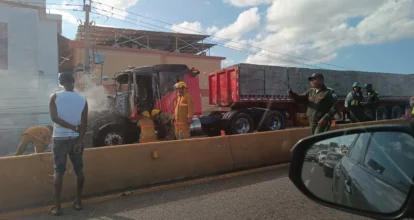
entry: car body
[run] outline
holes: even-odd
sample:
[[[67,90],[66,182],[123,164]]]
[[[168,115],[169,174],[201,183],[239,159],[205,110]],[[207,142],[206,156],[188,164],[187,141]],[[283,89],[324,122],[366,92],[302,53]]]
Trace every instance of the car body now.
[[[329,177],[332,178],[333,176],[333,171],[335,166],[340,160],[343,156],[343,154],[331,152],[327,154],[325,161],[323,166],[324,172],[325,177]]]
[[[413,165],[413,160],[405,158],[404,153],[401,156],[392,158],[394,154],[389,152],[393,150],[391,140],[397,141],[402,138],[391,137],[384,137],[384,135],[379,133],[362,133],[356,137],[349,150],[335,166],[333,170],[333,174],[332,189],[334,202],[349,207],[357,207],[362,210],[387,213],[397,211],[405,201],[409,192],[411,184],[411,179],[406,180],[399,170],[402,164]],[[413,175],[412,170],[407,172],[407,176]],[[385,162],[390,161],[390,157],[395,163]],[[394,169],[392,166],[399,167]],[[399,162],[399,166],[395,165]]]

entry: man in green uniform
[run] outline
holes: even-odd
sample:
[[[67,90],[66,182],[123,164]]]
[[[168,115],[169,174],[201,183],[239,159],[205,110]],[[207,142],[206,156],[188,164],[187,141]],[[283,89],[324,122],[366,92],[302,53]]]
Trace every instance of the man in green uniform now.
[[[359,122],[363,122],[365,117],[364,112],[364,108],[362,105],[363,99],[363,95],[361,91],[361,86],[359,82],[355,82],[352,86],[353,90],[347,96],[345,100],[344,105],[345,109],[347,109],[350,114],[350,122],[352,123]]]
[[[313,134],[321,133],[329,130],[332,120],[334,120],[334,117],[337,112],[337,108],[338,102],[337,97],[333,89],[326,87],[324,83],[324,78],[322,74],[318,73],[314,73],[308,80],[311,81],[312,87],[302,94],[294,93],[290,88],[287,93],[294,99],[298,101],[303,100],[308,100],[308,106],[307,110],[306,115],[309,121],[311,128]]]
[[[379,93],[374,90],[372,84],[365,84],[364,88],[366,89],[367,93],[366,97],[365,102],[362,103],[362,105],[365,109],[365,121],[376,121],[377,119],[377,109],[379,105]]]

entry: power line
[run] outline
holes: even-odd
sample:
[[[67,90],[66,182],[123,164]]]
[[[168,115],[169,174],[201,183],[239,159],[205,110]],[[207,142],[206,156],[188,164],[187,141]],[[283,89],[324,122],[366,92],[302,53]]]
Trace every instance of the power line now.
[[[310,67],[322,69],[321,67],[309,64],[299,62],[291,60],[288,60],[273,56],[269,55],[261,54],[241,48],[229,46],[222,43],[210,40],[206,40],[209,42],[217,44],[220,47],[227,48],[240,51],[250,53],[248,54],[256,55],[281,61],[285,61],[285,62],[308,66]],[[121,19],[105,15],[109,18],[110,18],[134,25],[139,26],[155,31],[160,31],[159,29],[155,29],[155,28],[126,21]],[[128,17],[125,18],[138,22],[139,22],[153,26],[166,30],[171,31],[170,29],[160,26],[145,22],[135,19]],[[113,15],[122,16],[113,12],[103,9],[95,8],[97,7],[92,7],[93,9],[105,12],[106,13],[110,13]],[[96,44],[97,39],[102,31],[105,29],[103,28],[102,27],[95,41]],[[97,12],[90,12],[98,15],[105,16]]]
[[[306,58],[295,56],[288,54],[278,52],[269,50],[251,45],[242,43],[237,41],[231,40],[214,35],[214,37],[219,39],[226,40],[229,42],[237,43],[237,44],[246,46],[264,51],[273,53],[278,54],[284,56],[288,56],[294,58],[308,61],[316,63],[324,64],[325,65],[343,69],[348,70],[350,70],[355,71],[352,69],[337,65],[318,61]],[[111,8],[120,11],[126,12],[137,16],[140,17],[159,22],[165,24],[176,27],[196,33],[206,35],[206,33],[201,32],[193,30],[163,21],[145,16],[129,11],[111,6],[103,3],[97,2],[97,3]],[[171,31],[170,28],[169,31]]]
[[[232,46],[229,46],[222,43],[210,40],[206,40],[209,42],[216,44],[220,47],[227,48],[240,51],[246,52],[253,55],[256,55],[281,61],[303,65],[319,69],[323,69],[321,67],[296,61],[283,59],[282,58],[269,55],[261,54],[254,51],[249,50]],[[156,29],[152,27],[141,25],[131,22],[126,21],[121,19],[109,16],[110,18],[134,25],[135,25],[147,28],[151,30],[157,31],[161,31],[158,29]],[[167,28],[149,23],[144,22],[133,18],[128,17],[124,17],[127,19],[143,23],[163,29],[167,30],[171,32],[171,30]],[[101,14],[96,12],[90,12],[95,14],[105,16]],[[121,15],[115,13],[111,13],[114,15],[121,16]],[[97,10],[103,11],[101,9],[95,8]],[[109,13],[109,11],[105,10],[104,11],[105,12]]]

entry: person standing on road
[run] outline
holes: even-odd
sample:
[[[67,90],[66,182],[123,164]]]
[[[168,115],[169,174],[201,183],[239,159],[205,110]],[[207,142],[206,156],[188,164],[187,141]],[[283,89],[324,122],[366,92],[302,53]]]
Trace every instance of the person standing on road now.
[[[59,75],[59,84],[64,87],[64,90],[57,92],[51,96],[49,105],[51,118],[54,123],[52,148],[54,159],[54,170],[55,168],[54,181],[55,205],[51,208],[49,213],[52,215],[59,215],[63,214],[61,207],[61,194],[63,179],[66,168],[67,156],[69,156],[75,173],[77,177],[77,187],[76,198],[72,206],[76,210],[83,210],[81,196],[84,183],[83,162],[83,142],[87,128],[88,106],[86,98],[73,90],[75,81],[73,75],[70,73],[63,73]]]
[[[34,147],[35,153],[41,153],[45,151],[48,146],[49,145],[53,130],[53,127],[50,125],[46,126],[34,126],[29,128],[23,132],[20,141],[14,156],[21,155],[26,151],[27,147],[30,143],[34,144]]]
[[[289,89],[288,94],[294,99],[298,101],[301,100],[308,100],[308,106],[306,114],[310,124],[312,133],[313,134],[321,133],[330,130],[331,121],[335,119],[334,118],[335,114],[337,114],[337,108],[338,102],[336,94],[333,89],[326,87],[324,83],[324,78],[322,74],[318,73],[314,73],[308,80],[311,81],[312,87],[302,94],[298,94]]]
[[[141,114],[142,118],[138,121],[138,126],[139,126],[141,131],[140,133],[140,137],[139,142],[142,143],[156,142],[157,140],[156,134],[155,131],[155,126],[153,121],[150,117],[150,115],[148,111],[143,111]]]
[[[174,126],[172,122],[172,117],[170,114],[160,111],[162,110],[157,109],[153,109],[151,112],[151,116],[155,122],[156,126],[160,126],[159,127],[158,131],[162,129],[165,134],[165,136],[164,140],[172,140],[176,137],[175,136]]]
[[[186,91],[187,87],[185,82],[180,81],[173,86],[177,91],[178,96],[174,103],[174,109],[175,109],[173,117],[174,122],[176,139],[178,140],[183,139],[188,139],[190,136],[190,126],[192,122],[194,105],[191,95]]]
[[[350,114],[350,119],[351,123],[359,122],[363,122],[364,120],[364,108],[362,105],[363,99],[363,95],[361,91],[361,86],[359,82],[355,82],[352,86],[353,90],[347,96],[345,100],[344,105],[345,109],[347,109]]]
[[[376,121],[377,119],[377,111],[379,104],[379,93],[374,90],[372,84],[365,84],[364,87],[366,89],[367,93],[365,100],[366,101],[362,103],[362,105],[365,109],[365,121]]]

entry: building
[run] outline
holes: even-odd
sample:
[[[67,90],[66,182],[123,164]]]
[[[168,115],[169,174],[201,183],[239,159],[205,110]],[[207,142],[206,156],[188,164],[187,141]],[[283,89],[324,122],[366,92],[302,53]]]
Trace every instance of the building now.
[[[94,26],[90,28],[90,34],[91,54],[96,54],[104,55],[104,64],[95,64],[92,62],[92,77],[85,77],[83,71],[79,72],[79,79],[80,87],[84,87],[87,82],[91,81],[95,84],[102,84],[109,88],[114,85],[112,80],[106,82],[101,80],[103,76],[112,77],[114,73],[122,71],[128,68],[128,66],[142,66],[158,64],[185,64],[190,67],[196,67],[200,72],[199,79],[201,91],[202,103],[203,112],[208,109],[208,74],[221,68],[221,61],[226,58],[220,57],[208,56],[209,50],[215,44],[207,44],[203,42],[209,35],[181,34],[166,32],[159,32]],[[64,43],[70,49],[61,49],[65,52],[60,56],[74,56],[71,61],[62,66],[61,71],[67,71],[85,62],[85,39],[84,26],[79,25],[76,40],[71,42],[63,39]],[[91,55],[91,60],[93,61],[93,56]]]
[[[61,27],[62,19],[61,15],[51,14],[47,13],[45,6],[46,0],[25,0],[23,4],[19,1],[8,0],[0,2],[0,74],[2,78],[0,81],[0,138],[1,142],[0,149],[0,156],[14,151],[17,145],[21,132],[28,127],[35,125],[43,125],[50,124],[50,118],[48,112],[48,105],[49,95],[53,92],[57,90],[58,56],[58,37],[61,33]]]

